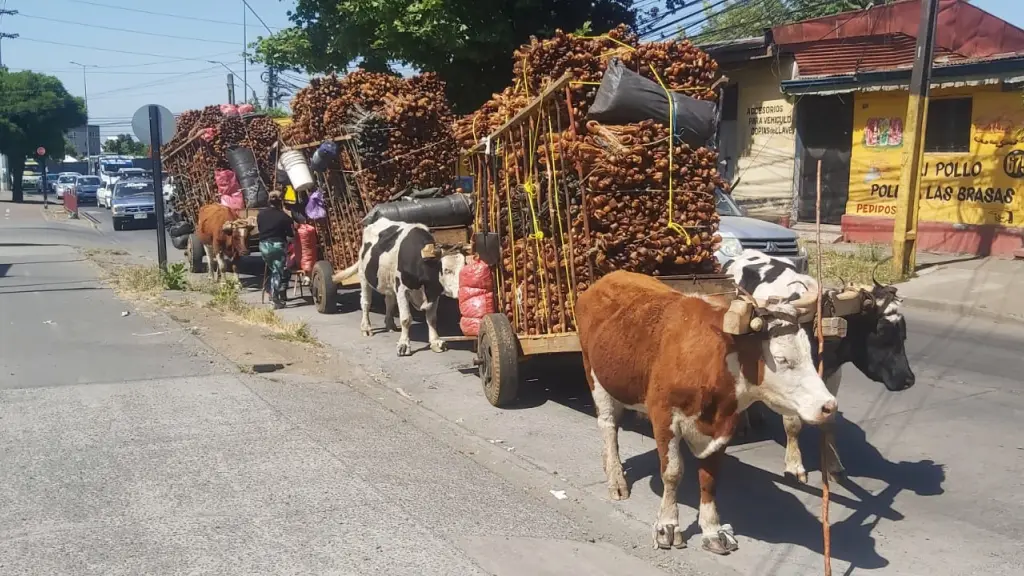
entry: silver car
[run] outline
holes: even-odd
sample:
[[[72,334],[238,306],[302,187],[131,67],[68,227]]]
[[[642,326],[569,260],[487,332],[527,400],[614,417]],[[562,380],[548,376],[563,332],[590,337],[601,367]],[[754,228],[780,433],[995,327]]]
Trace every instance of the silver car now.
[[[729,196],[716,189],[716,208],[720,218],[719,233],[723,240],[715,256],[723,266],[732,259],[738,256],[746,249],[758,250],[770,256],[790,261],[799,273],[806,273],[808,269],[808,256],[806,251],[799,243],[799,235],[794,231],[779,225],[745,216],[745,212]]]
[[[113,227],[115,231],[120,231],[133,224],[141,224],[148,227],[156,225],[156,218],[153,181],[142,179],[125,179],[116,183],[111,197],[111,207]]]

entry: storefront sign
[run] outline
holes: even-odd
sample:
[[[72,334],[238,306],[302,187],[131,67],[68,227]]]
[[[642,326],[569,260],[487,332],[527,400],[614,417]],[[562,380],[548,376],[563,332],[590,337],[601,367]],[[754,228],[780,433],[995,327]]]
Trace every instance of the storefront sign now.
[[[765,104],[757,106],[747,107],[748,128],[751,136],[764,135],[775,135],[784,134],[791,135],[795,133],[792,118],[792,106],[781,104]]]
[[[975,225],[990,223],[1024,228],[1024,144],[1002,145],[1003,138],[979,138],[984,132],[978,112],[996,113],[1001,109],[1020,109],[1020,96],[996,91],[979,90],[971,93],[974,113],[970,151],[958,154],[925,153],[921,167],[919,219],[925,221]],[[904,148],[902,144],[902,115],[906,106],[906,93],[900,94],[858,94],[856,98],[850,183],[847,214],[892,218],[896,215]]]

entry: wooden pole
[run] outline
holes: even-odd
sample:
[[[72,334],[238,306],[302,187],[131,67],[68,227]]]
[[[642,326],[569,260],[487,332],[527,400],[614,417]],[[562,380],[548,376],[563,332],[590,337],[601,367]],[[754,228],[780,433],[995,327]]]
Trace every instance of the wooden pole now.
[[[816,208],[817,277],[817,309],[816,320],[817,324],[818,362],[818,377],[824,377],[824,338],[822,326],[822,312],[823,285],[821,231],[821,159],[817,163]],[[822,508],[821,517],[823,536],[824,576],[831,576],[831,552],[829,512],[830,493],[827,456],[828,450],[827,442],[824,433],[821,437]]]
[[[892,264],[897,278],[906,277],[914,272],[916,261],[920,184],[931,75],[938,4],[938,0],[922,0],[915,56],[909,88],[909,96],[904,129],[903,151],[900,178],[896,201],[897,210],[894,221],[893,252]]]

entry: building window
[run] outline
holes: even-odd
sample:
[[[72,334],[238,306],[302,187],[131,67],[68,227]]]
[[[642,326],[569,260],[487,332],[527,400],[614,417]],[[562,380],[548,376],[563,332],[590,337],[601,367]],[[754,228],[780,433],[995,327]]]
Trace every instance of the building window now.
[[[970,141],[972,113],[972,98],[940,99],[929,101],[924,150],[927,153],[967,153],[970,149]]]

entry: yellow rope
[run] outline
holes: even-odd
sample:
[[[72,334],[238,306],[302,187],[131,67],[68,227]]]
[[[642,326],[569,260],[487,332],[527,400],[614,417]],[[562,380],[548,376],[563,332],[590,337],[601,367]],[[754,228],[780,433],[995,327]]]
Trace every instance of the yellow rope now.
[[[669,149],[668,190],[668,228],[684,236],[688,246],[692,244],[692,240],[684,228],[674,221],[674,188],[673,184],[675,136],[674,133],[674,100],[671,93],[666,86],[653,66],[653,64],[648,64],[651,70],[660,86],[665,90],[669,105]]]
[[[506,173],[505,186],[508,222],[509,246],[511,256],[512,268],[512,286],[511,295],[512,299],[514,327],[518,329],[519,323],[519,304],[517,271],[515,253],[515,235],[512,218],[511,193],[508,176],[509,165],[507,156],[503,156],[505,172]]]
[[[551,187],[554,191],[555,212],[558,225],[559,236],[561,243],[563,260],[565,264],[566,277],[565,281],[568,288],[567,292],[568,296],[570,315],[573,321],[573,325],[576,326],[576,321],[574,301],[574,296],[571,283],[571,274],[570,261],[573,255],[567,254],[565,234],[562,225],[560,206],[558,194],[556,162],[555,161],[554,147],[550,144],[553,140],[554,132],[550,114],[547,119],[549,134],[549,144],[548,148],[550,159],[550,163]],[[568,331],[567,325],[564,330]]]

